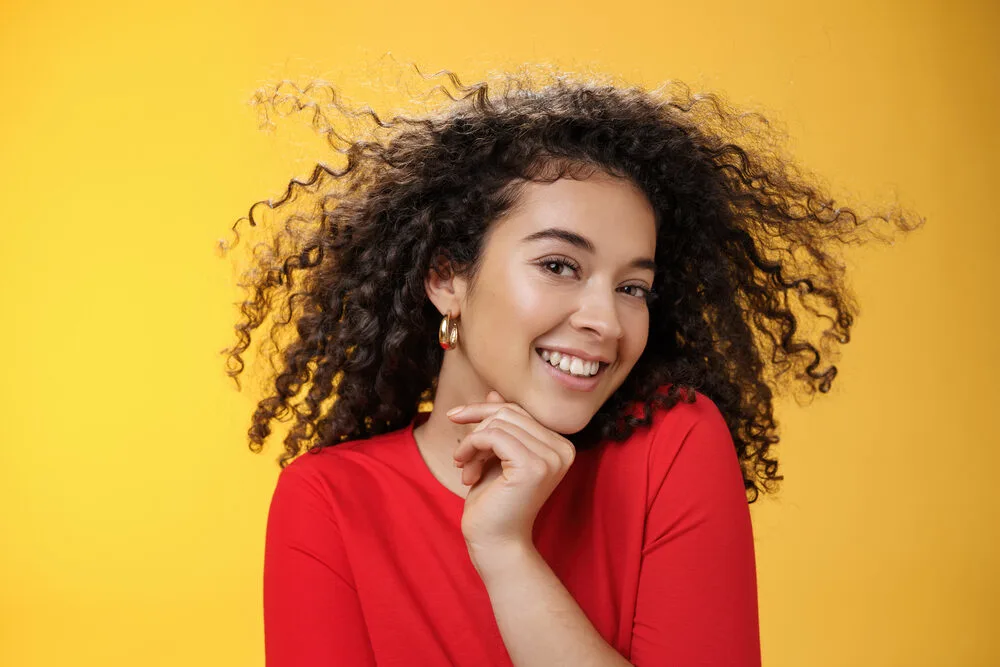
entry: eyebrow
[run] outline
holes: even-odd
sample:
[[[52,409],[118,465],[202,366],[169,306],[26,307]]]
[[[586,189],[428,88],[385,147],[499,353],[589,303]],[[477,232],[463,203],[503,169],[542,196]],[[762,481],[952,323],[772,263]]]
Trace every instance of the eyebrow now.
[[[548,239],[560,240],[568,243],[592,254],[597,251],[595,245],[587,238],[572,231],[560,228],[548,228],[523,237],[522,243]],[[636,258],[628,265],[632,268],[647,269],[656,272],[656,264],[652,258]]]

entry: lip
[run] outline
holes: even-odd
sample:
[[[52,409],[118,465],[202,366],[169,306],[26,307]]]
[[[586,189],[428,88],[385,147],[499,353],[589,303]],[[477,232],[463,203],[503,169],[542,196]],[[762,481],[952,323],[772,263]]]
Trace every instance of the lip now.
[[[592,355],[578,349],[555,346],[539,345],[534,349],[544,349],[574,356],[586,361],[597,361],[603,364],[609,365],[612,360],[604,357]]]
[[[607,365],[602,363],[597,374],[589,377],[584,377],[574,376],[557,369],[543,359],[536,350],[534,355],[539,363],[544,366],[546,371],[555,380],[568,389],[575,391],[588,392],[593,391],[598,386],[604,375]]]

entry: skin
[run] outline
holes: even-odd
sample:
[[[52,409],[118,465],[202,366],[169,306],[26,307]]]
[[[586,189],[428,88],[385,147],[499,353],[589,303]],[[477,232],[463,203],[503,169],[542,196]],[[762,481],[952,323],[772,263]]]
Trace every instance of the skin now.
[[[546,482],[535,478],[533,506],[546,498],[573,459],[563,435],[580,431],[632,370],[647,343],[649,318],[645,295],[653,283],[654,269],[634,262],[654,258],[656,237],[654,212],[645,196],[630,182],[598,172],[582,180],[561,179],[551,183],[527,183],[515,209],[494,224],[484,244],[480,274],[474,291],[466,277],[429,272],[425,284],[428,296],[440,312],[459,316],[459,347],[445,352],[432,414],[414,433],[425,462],[440,482],[470,504],[469,494],[501,474],[499,448],[519,457],[522,469],[531,453],[551,463]],[[553,379],[535,348],[550,346],[575,348],[611,361],[593,392],[568,389]],[[590,241],[592,252],[561,239],[547,238],[525,242],[524,238],[552,227],[570,231]],[[466,412],[449,418],[446,411],[467,404]]]

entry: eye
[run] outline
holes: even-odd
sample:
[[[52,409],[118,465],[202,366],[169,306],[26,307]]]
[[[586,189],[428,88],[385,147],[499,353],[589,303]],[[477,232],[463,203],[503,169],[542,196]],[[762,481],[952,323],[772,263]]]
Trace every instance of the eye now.
[[[626,285],[621,288],[623,290],[633,290],[638,292],[626,293],[630,296],[644,300],[648,304],[652,303],[658,295],[651,288],[647,288],[641,285]]]
[[[558,276],[565,276],[563,270],[567,268],[574,272],[579,271],[579,265],[565,257],[549,257],[538,261],[537,264],[545,271]]]

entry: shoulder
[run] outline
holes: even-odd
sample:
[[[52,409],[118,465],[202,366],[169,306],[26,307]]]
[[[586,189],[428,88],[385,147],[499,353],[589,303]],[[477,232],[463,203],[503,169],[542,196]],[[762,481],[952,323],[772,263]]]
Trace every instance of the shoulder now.
[[[632,438],[645,439],[655,442],[662,448],[664,442],[683,439],[683,436],[695,428],[713,430],[724,429],[728,434],[728,427],[721,411],[715,402],[707,395],[696,390],[685,394],[689,399],[693,394],[693,402],[686,402],[683,398],[671,407],[654,409],[650,425],[636,430]],[[633,407],[632,414],[641,414],[644,410],[641,404]]]
[[[742,486],[742,475],[734,441],[724,416],[715,402],[705,394],[695,391],[693,403],[681,401],[667,409],[658,409],[653,413],[651,426],[636,432],[634,436],[645,440],[651,486],[656,486],[668,478],[685,477],[699,479],[722,477],[732,483],[737,482]]]
[[[698,426],[702,428],[725,428],[728,433],[725,419],[717,404],[708,396],[698,391],[693,391],[694,398],[693,402],[680,401],[669,409],[657,409],[653,416],[653,430],[658,432],[667,431],[687,430]]]
[[[352,440],[304,452],[295,458],[280,471],[277,483],[278,489],[291,486],[310,488],[314,494],[326,496],[331,500],[333,489],[344,490],[371,476],[378,460],[390,457],[388,450],[402,441],[406,430],[398,430],[364,439]]]

